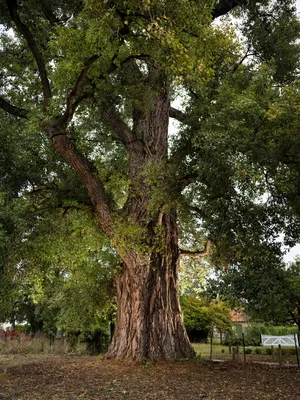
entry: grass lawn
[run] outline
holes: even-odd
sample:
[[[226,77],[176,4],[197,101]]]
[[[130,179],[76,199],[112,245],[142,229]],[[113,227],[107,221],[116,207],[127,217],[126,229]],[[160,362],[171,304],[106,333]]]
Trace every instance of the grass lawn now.
[[[219,358],[226,359],[230,358],[231,360],[232,356],[229,353],[229,347],[227,346],[217,345],[213,345],[212,348],[212,358]],[[204,343],[193,343],[193,346],[197,354],[198,355],[204,358],[209,358],[210,356],[210,344]]]
[[[277,348],[275,348],[275,356],[273,359],[271,352],[271,347],[263,347],[259,346],[257,347],[251,346],[253,347],[246,347],[246,351],[251,351],[251,354],[246,354],[246,361],[251,361],[278,362]],[[212,349],[212,359],[217,359],[232,360],[233,356],[229,352],[229,347],[220,345],[213,344]],[[205,359],[210,359],[210,344],[204,343],[193,343],[193,346],[198,356],[200,356]],[[283,362],[297,364],[297,359],[294,347],[284,347],[283,350]],[[241,345],[239,348],[240,355],[239,356],[241,361],[245,360],[244,359],[243,348]],[[300,349],[297,350],[300,352]]]

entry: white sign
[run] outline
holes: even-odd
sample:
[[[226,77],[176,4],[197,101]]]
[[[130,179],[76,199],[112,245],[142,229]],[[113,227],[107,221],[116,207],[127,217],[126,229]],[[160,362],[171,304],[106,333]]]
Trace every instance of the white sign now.
[[[295,337],[294,335],[276,336],[265,335],[261,335],[261,345],[264,346],[279,346],[277,345],[286,346],[295,346]],[[297,346],[299,346],[297,334],[296,336],[296,342]]]

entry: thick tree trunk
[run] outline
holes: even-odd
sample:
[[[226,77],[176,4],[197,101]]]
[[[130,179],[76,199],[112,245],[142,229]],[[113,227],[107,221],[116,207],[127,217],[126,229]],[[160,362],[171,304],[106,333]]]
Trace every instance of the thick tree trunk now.
[[[178,295],[178,261],[179,255],[177,243],[177,231],[175,216],[163,214],[160,221],[165,231],[165,247],[162,253],[154,253],[142,256],[136,253],[127,253],[123,256],[124,262],[123,270],[116,280],[117,288],[118,310],[114,336],[107,354],[107,358],[128,358],[140,361],[147,359],[155,360],[159,359],[172,360],[179,358],[192,357],[194,353],[185,330]]]
[[[170,207],[158,199],[154,199],[157,203],[156,211],[151,211],[148,207],[153,195],[151,184],[147,184],[144,174],[148,167],[164,165],[168,156],[168,128],[170,99],[163,77],[156,69],[151,68],[151,78],[153,86],[153,101],[151,107],[138,107],[133,110],[133,133],[138,140],[128,144],[127,148],[129,156],[129,175],[131,183],[131,191],[124,209],[124,217],[147,232],[145,243],[137,246],[136,250],[118,251],[124,262],[123,269],[116,282],[118,307],[115,331],[112,343],[107,354],[107,358],[128,358],[141,361],[147,359],[155,360],[159,359],[172,360],[179,358],[192,357],[194,353],[185,330],[178,295],[178,271],[179,257],[177,224],[175,211],[170,211]]]
[[[47,122],[45,128],[55,148],[69,165],[75,170],[87,189],[94,207],[94,214],[103,231],[113,242],[123,261],[123,269],[116,282],[118,303],[118,310],[115,330],[112,343],[107,354],[108,358],[129,358],[137,360],[152,359],[161,359],[172,360],[179,358],[191,357],[194,353],[185,330],[178,295],[178,266],[179,258],[177,225],[175,211],[162,211],[170,208],[165,200],[153,199],[153,183],[149,184],[145,178],[148,168],[153,166],[165,168],[168,156],[168,129],[170,98],[162,75],[152,66],[149,81],[153,87],[153,97],[150,107],[147,103],[133,109],[132,130],[124,133],[122,139],[128,153],[130,185],[128,199],[119,215],[123,224],[130,223],[147,233],[145,241],[129,239],[127,248],[120,244],[117,225],[118,219],[114,220],[114,215],[107,200],[103,184],[87,160],[77,152],[75,145],[69,140],[63,121],[58,118]],[[148,206],[153,200],[157,202],[156,210]],[[121,130],[125,127],[118,125]]]

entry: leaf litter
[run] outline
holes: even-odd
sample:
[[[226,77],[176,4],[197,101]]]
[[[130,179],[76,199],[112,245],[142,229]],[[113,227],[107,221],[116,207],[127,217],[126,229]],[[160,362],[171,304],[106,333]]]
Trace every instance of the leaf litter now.
[[[186,361],[170,363],[153,363],[141,364],[125,361],[119,361],[105,360],[99,357],[79,356],[56,356],[52,355],[30,356],[11,355],[10,357],[0,358],[0,400],[107,400],[123,399],[140,400],[200,400],[252,400],[256,399],[269,400],[300,400],[300,370],[296,368],[290,368],[250,363],[238,363],[226,362],[221,364]]]

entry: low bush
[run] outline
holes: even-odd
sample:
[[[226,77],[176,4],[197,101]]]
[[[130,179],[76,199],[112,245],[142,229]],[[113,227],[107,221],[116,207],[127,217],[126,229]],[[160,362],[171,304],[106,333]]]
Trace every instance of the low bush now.
[[[0,353],[3,354],[20,354],[28,352],[29,349],[32,345],[33,337],[30,335],[25,335],[22,331],[21,333],[17,333],[14,331],[6,331],[5,333],[1,332],[0,337]]]
[[[79,338],[81,334],[81,332],[79,331],[67,331],[65,334],[66,340],[68,344],[68,351],[73,352],[75,352],[79,343]]]
[[[0,330],[0,354],[35,354],[43,352],[44,353],[55,353],[59,354],[67,352],[66,345],[63,341],[57,340],[55,344],[51,344],[49,339],[44,333],[30,334],[26,335],[24,332],[14,331],[8,331]]]
[[[99,329],[94,330],[96,331],[91,332],[87,332],[84,337],[84,339],[86,343],[86,347],[88,354],[93,355],[97,355],[107,350],[110,343],[110,336],[106,333]]]
[[[21,331],[17,330],[7,330],[1,329],[0,332],[0,339],[5,340],[5,339],[9,340],[13,340],[25,336],[25,333]]]
[[[240,337],[239,339],[238,337],[234,331],[230,334],[227,334],[223,341],[223,344],[229,346],[238,346],[242,345],[242,341]]]
[[[241,339],[228,337],[224,340],[223,344],[229,346],[240,346],[242,345],[242,341]]]
[[[20,325],[22,324],[18,324],[15,326],[15,330],[21,332],[22,332],[26,334],[30,334],[31,332],[31,328],[30,324],[26,324]]]

